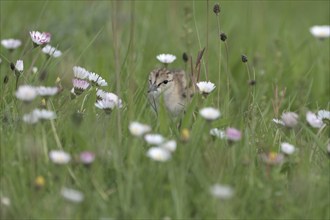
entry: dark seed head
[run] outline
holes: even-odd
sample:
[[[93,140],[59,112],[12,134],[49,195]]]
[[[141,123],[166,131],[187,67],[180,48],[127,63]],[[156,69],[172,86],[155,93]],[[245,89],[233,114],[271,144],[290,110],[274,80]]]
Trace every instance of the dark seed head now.
[[[185,63],[188,62],[188,58],[189,59],[187,54],[184,52],[182,56],[182,58]]]
[[[213,11],[217,16],[220,12],[220,7],[219,3],[216,3],[213,8]]]
[[[227,35],[225,33],[221,33],[220,36],[221,41],[225,42],[227,38]]]
[[[248,84],[252,86],[254,86],[256,84],[256,80],[249,80]]]
[[[243,63],[249,62],[248,61],[248,59],[246,55],[242,55],[241,58]]]
[[[3,84],[7,84],[9,80],[9,78],[7,74],[4,78],[3,82],[5,83]]]
[[[11,70],[13,70],[14,72],[15,68],[15,64],[11,62],[10,65]]]

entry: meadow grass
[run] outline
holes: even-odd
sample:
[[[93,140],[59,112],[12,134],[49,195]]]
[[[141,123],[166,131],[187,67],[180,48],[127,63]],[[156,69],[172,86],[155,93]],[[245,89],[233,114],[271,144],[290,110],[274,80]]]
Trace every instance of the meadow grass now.
[[[1,89],[0,115],[1,119],[1,162],[0,215],[2,219],[226,219],[330,219],[330,204],[329,157],[326,152],[329,141],[329,126],[319,130],[308,125],[305,118],[306,111],[330,110],[329,39],[321,40],[314,38],[309,32],[310,26],[330,23],[330,2],[324,1],[220,1],[221,11],[217,17],[213,12],[214,1],[0,1],[0,39],[15,38],[23,40],[23,46],[10,53],[2,46],[0,51]],[[206,99],[196,94],[181,119],[172,119],[161,105],[157,116],[149,105],[147,97],[148,75],[153,68],[163,66],[156,59],[156,55],[163,53],[176,54],[177,60],[168,66],[174,69],[186,69],[190,73],[190,65],[183,62],[181,58],[184,51],[196,61],[197,52],[207,46],[201,66],[201,80],[209,80],[216,84],[216,89]],[[58,76],[63,90],[57,95],[46,100],[47,107],[57,113],[57,119],[32,125],[22,122],[22,115],[41,105],[41,97],[27,105],[15,97],[15,75],[10,69],[10,63],[19,59],[24,59],[24,72],[19,80],[19,86],[24,84],[54,86]],[[71,100],[73,66],[80,66],[100,74],[109,84],[106,90],[117,94],[123,101],[123,108],[115,110],[109,115],[94,106],[96,98],[94,89],[87,91]],[[145,155],[150,147],[142,138],[134,137],[129,131],[128,126],[131,121],[137,121],[150,125],[153,133],[160,133],[166,138],[176,140],[178,145],[170,160],[163,163],[152,160]],[[63,52],[61,57],[47,60],[38,47],[23,55],[33,45],[28,33],[33,30],[46,31],[52,34],[51,44]],[[288,142],[296,147],[295,153],[285,157],[284,163],[277,165],[268,165],[259,158],[262,153],[275,152],[280,153],[281,142]],[[233,126],[242,132],[242,140],[233,143],[211,136],[208,131],[212,128],[224,128]],[[271,120],[288,111],[295,112],[299,115],[298,125],[292,129],[275,124]],[[65,165],[55,165],[49,160],[48,151],[62,149],[72,155],[72,162]],[[232,186],[234,193],[230,199],[219,199],[210,194],[210,187],[217,183]],[[82,203],[73,203],[64,199],[60,193],[63,187],[77,189],[85,195]],[[205,120],[198,113],[199,109],[208,106],[218,107],[222,114],[219,119],[211,122]],[[96,154],[95,162],[87,168],[74,159],[81,152],[88,150]],[[47,74],[45,80],[40,80],[40,73],[32,74],[29,70],[35,58],[34,66],[46,68]],[[273,108],[276,88],[279,94],[285,90],[285,95],[277,111]],[[229,35],[226,44],[219,39],[219,30]],[[256,80],[256,85],[252,86],[247,83],[249,79],[247,69]],[[182,129],[189,129],[189,140],[182,140]],[[37,187],[35,181],[38,176],[42,176],[46,182]],[[245,65],[240,59],[243,53],[249,58]],[[2,198],[10,198],[10,206],[4,203]],[[8,83],[3,83],[5,76],[9,77]]]

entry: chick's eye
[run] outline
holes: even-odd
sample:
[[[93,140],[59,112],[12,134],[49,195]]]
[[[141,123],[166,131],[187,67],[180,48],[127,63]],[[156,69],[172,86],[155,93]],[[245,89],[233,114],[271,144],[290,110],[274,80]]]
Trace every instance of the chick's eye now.
[[[168,83],[168,80],[164,80],[163,83],[166,84]]]

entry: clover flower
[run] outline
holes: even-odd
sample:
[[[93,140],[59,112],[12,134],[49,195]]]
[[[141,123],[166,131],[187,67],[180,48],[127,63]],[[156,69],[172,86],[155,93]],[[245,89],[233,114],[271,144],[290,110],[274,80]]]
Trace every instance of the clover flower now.
[[[152,159],[156,161],[163,162],[168,161],[171,157],[171,153],[167,150],[163,148],[159,147],[151,147],[147,152],[147,156]]]
[[[129,124],[129,130],[132,135],[140,137],[141,136],[151,131],[151,127],[148,125],[144,124],[134,121]]]
[[[86,79],[86,78],[88,79],[90,74],[91,73],[84,68],[79,66],[74,66],[73,69],[74,77],[78,79]]]
[[[28,85],[21,85],[23,86],[19,86],[18,89],[15,94],[17,98],[21,100],[26,102],[30,102],[30,101],[34,100],[37,95],[36,89],[32,86]]]
[[[2,46],[11,51],[12,50],[13,50],[21,46],[22,43],[21,40],[15,39],[5,39],[1,40],[1,42]]]
[[[51,34],[46,32],[41,32],[43,33],[36,31],[30,31],[30,35],[33,42],[35,46],[42,45],[49,43],[51,38]]]
[[[61,150],[53,150],[49,152],[49,157],[50,159],[53,163],[61,165],[66,164],[70,162],[71,158],[70,154],[67,153]]]
[[[320,26],[314,26],[310,28],[310,33],[315,37],[322,40],[323,39],[330,37],[330,26],[328,25],[324,25]]]
[[[212,107],[208,107],[201,109],[199,112],[201,116],[207,120],[209,120],[209,121],[218,119],[221,115],[220,111],[219,110]]]
[[[62,54],[62,52],[53,47],[49,45],[46,45],[42,50],[42,52],[49,56],[51,56],[55,58],[60,57]]]
[[[167,64],[168,64],[172,63],[176,58],[177,57],[171,54],[160,54],[155,57],[162,63]]]
[[[215,88],[215,84],[209,81],[210,82],[203,81],[196,83],[196,84],[201,94],[205,94],[206,95],[212,92]]]

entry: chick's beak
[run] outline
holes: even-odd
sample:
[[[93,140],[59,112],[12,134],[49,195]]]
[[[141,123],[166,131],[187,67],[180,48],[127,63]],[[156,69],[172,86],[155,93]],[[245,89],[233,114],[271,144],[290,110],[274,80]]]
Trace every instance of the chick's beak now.
[[[158,88],[156,83],[149,85],[148,93],[152,92],[157,91],[157,87]]]

